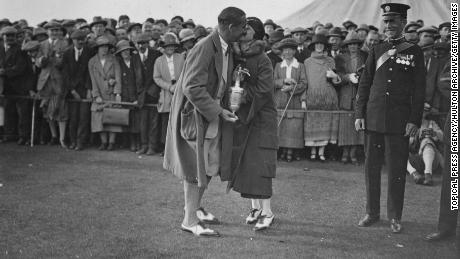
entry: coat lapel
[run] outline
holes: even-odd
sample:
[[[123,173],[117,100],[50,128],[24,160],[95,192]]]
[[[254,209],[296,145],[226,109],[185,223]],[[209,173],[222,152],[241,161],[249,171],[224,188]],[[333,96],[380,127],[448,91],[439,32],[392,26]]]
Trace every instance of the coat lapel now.
[[[219,35],[217,31],[214,31],[212,35],[212,39],[215,47],[217,51],[215,54],[214,59],[215,57],[215,66],[219,81],[222,76],[223,57],[222,56],[222,48]]]

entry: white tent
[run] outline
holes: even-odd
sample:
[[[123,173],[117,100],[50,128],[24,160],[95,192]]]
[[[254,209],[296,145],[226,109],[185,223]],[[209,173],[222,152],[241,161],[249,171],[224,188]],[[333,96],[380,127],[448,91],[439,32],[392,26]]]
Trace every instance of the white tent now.
[[[409,4],[411,7],[408,11],[408,21],[413,21],[419,19],[423,19],[426,25],[434,25],[437,27],[441,22],[450,21],[450,2],[458,2],[458,0],[400,0],[396,1],[382,0],[314,0],[303,8],[283,19],[276,22],[282,26],[290,28],[301,26],[302,27],[310,27],[315,21],[319,21],[323,23],[331,22],[336,26],[342,26],[342,22],[348,18],[358,25],[363,23],[370,24],[380,27],[381,16],[382,12],[380,6],[383,3],[393,2]]]

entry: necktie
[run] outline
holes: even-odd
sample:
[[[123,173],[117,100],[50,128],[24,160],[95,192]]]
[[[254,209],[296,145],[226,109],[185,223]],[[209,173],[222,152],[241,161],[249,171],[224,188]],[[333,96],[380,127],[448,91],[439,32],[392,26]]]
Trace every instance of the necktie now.
[[[75,60],[76,58],[76,61],[77,63],[81,54],[81,50],[77,50]]]

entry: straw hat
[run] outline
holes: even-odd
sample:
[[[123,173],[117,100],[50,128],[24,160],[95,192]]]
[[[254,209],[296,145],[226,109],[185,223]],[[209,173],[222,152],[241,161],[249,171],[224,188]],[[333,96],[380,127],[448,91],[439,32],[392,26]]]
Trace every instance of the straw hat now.
[[[134,49],[130,44],[128,40],[120,40],[116,45],[116,50],[115,54],[117,54],[123,51],[128,49],[132,50]]]
[[[179,33],[180,42],[182,43],[189,40],[195,40],[196,37],[192,29],[188,29],[182,29]]]
[[[179,47],[180,45],[176,35],[173,33],[167,33],[164,35],[163,42],[163,47],[165,48],[169,46],[172,46]]]
[[[362,44],[363,42],[363,41],[359,39],[358,34],[354,31],[350,31],[347,35],[345,39],[342,43],[342,46],[346,46],[352,44]]]

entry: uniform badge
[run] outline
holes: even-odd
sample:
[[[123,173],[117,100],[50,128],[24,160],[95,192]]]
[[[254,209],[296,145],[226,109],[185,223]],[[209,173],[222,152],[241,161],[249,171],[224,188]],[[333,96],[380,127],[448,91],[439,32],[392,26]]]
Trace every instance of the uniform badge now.
[[[386,6],[385,9],[386,12],[389,12],[391,10],[390,6]]]

